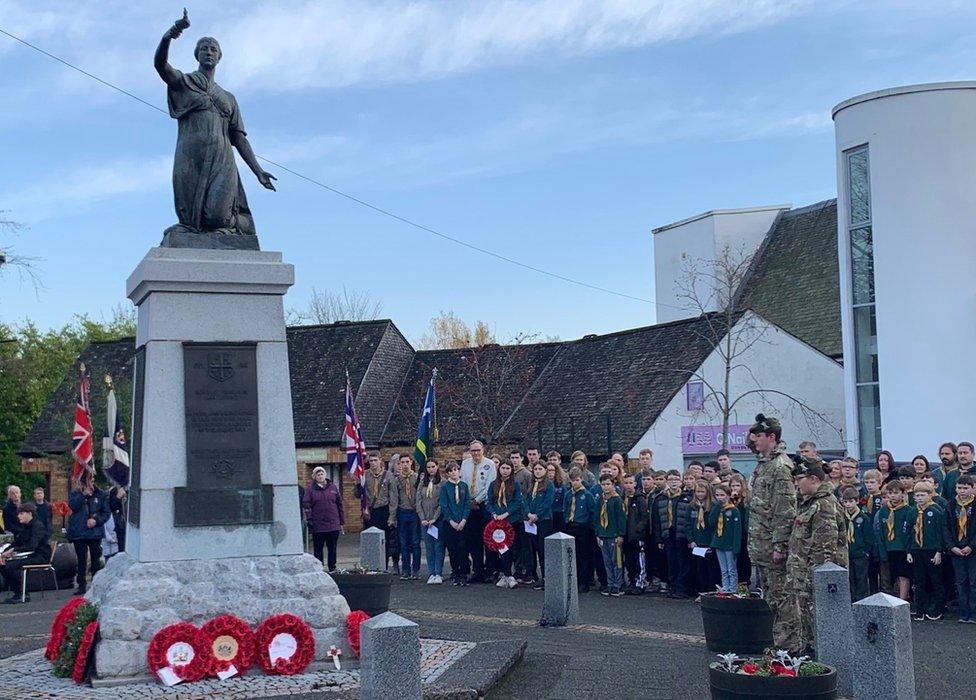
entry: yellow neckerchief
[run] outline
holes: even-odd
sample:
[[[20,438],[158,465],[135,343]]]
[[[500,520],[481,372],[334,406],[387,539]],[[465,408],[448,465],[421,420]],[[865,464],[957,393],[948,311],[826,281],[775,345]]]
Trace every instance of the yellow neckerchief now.
[[[736,508],[735,504],[728,500],[721,508],[716,526],[716,537],[723,537],[725,516],[724,515],[725,511],[732,510]]]
[[[460,498],[459,499],[460,483],[460,479],[456,482],[448,481],[454,485],[455,499],[455,504],[459,504]]]
[[[608,502],[610,497],[604,495],[601,500],[600,520],[600,524],[602,528],[606,529],[608,526]]]
[[[503,508],[507,507],[507,492],[506,483],[507,479],[500,479],[498,482],[498,486],[496,496],[496,503],[499,507]]]
[[[627,496],[626,493],[622,496],[623,502],[623,508],[626,516],[629,512],[629,508],[631,496]],[[636,496],[636,491],[635,494]]]
[[[378,497],[381,479],[383,474],[382,471],[379,477],[375,473],[370,472],[373,477],[372,492],[372,498],[374,502]]]
[[[581,482],[579,488],[571,485],[571,506],[569,516],[569,522],[574,522],[575,520],[576,503],[577,501],[575,494],[579,492],[585,490]]]
[[[887,538],[889,542],[894,541],[895,537],[894,529],[895,523],[895,512],[907,506],[907,503],[903,502],[895,506],[890,508],[888,517],[886,521],[887,531]]]
[[[914,529],[915,533],[915,540],[916,544],[920,549],[923,544],[924,512],[933,504],[930,502],[928,506],[918,508]]]
[[[968,514],[967,510],[974,500],[974,496],[972,494],[966,501],[960,500],[959,496],[956,497],[956,502],[959,507],[957,525],[957,539],[961,541],[967,536]]]
[[[696,519],[696,526],[699,530],[703,530],[705,527],[705,506],[704,501],[698,501],[699,507],[698,513]]]
[[[869,493],[867,496],[867,502],[866,506],[868,514],[873,516],[875,507],[875,496],[880,495],[880,491],[878,494],[873,494]]]
[[[534,480],[533,487],[531,493],[531,497],[534,499],[537,495],[539,491],[542,487],[543,482],[548,477],[544,476],[541,478],[535,478]]]
[[[413,496],[412,472],[403,477],[404,490],[406,499],[408,503],[413,501]]]
[[[860,510],[856,508],[852,511],[844,510],[847,520],[847,542],[852,544],[855,540],[854,520]]]
[[[426,489],[426,498],[430,499],[432,497],[434,481],[433,478],[429,478],[428,483]]]
[[[670,489],[667,490],[667,509],[666,513],[667,517],[667,525],[666,529],[670,529],[674,523],[674,516],[672,499],[680,496],[682,492],[680,488],[674,491]]]

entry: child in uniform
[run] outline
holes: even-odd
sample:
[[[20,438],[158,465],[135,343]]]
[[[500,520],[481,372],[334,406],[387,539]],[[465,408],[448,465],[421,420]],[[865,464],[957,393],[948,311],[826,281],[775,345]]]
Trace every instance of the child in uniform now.
[[[913,568],[913,580],[915,591],[916,620],[942,620],[945,608],[945,600],[942,576],[942,552],[944,545],[944,529],[945,513],[933,500],[934,486],[923,483],[919,483],[914,486],[915,516],[907,561]]]
[[[681,489],[682,478],[678,470],[669,470],[666,477],[667,489],[658,502],[657,509],[653,516],[656,521],[658,548],[666,552],[668,573],[668,598],[687,598],[689,587],[689,551],[687,547],[687,528],[689,504],[692,495]]]
[[[959,614],[958,623],[976,623],[976,553],[976,511],[974,495],[976,488],[976,478],[967,474],[959,477],[955,484],[956,496],[948,502],[945,523],[945,540],[954,570]]]
[[[626,528],[623,547],[628,584],[625,592],[629,595],[635,595],[643,593],[643,589],[638,586],[640,574],[640,553],[648,523],[647,499],[644,493],[637,492],[635,475],[624,475],[623,484],[623,505],[626,518]],[[649,484],[653,484],[651,476],[646,479]],[[645,566],[649,563],[645,560]]]
[[[627,526],[622,500],[616,489],[612,474],[607,473],[600,477],[602,492],[597,508],[597,516],[595,520],[595,534],[599,542],[608,581],[608,586],[601,589],[601,595],[618,597],[622,595],[623,578],[622,561],[622,547]]]
[[[864,483],[866,492],[864,509],[874,526],[874,544],[869,555],[868,578],[869,592],[872,594],[880,591],[889,592],[891,588],[887,562],[881,563],[878,549],[879,531],[877,516],[883,505],[884,496],[881,490],[883,479],[882,473],[874,468],[864,473]]]
[[[716,554],[721,573],[721,590],[726,593],[736,593],[738,589],[737,557],[741,546],[742,536],[742,523],[739,510],[731,499],[731,489],[723,485],[715,485],[710,489],[715,501],[707,518],[714,528],[710,544]]]
[[[870,517],[859,505],[859,494],[856,488],[848,486],[842,489],[841,502],[846,520],[846,535],[849,563],[848,569],[852,602],[863,599],[869,595],[868,573],[870,556],[875,544],[873,523]]]
[[[439,501],[443,526],[440,533],[449,556],[451,565],[451,578],[454,586],[467,586],[468,564],[465,529],[470,512],[470,497],[467,484],[460,477],[460,465],[452,460],[446,463],[445,468],[447,483],[443,484],[439,496]]]
[[[593,578],[592,545],[595,536],[593,530],[593,517],[595,502],[591,493],[583,484],[583,470],[579,467],[572,467],[569,473],[570,487],[565,496],[563,509],[566,520],[566,533],[572,535],[575,541],[577,574],[580,589],[583,593],[590,591],[590,582]]]
[[[717,581],[718,563],[716,555],[710,546],[713,535],[713,524],[708,517],[712,507],[711,496],[711,484],[706,481],[710,472],[706,469],[705,478],[697,481],[689,507],[688,532],[688,548],[691,555],[694,592],[698,594],[698,601],[703,593],[714,592]],[[704,556],[697,556],[690,552],[696,548],[704,548],[708,550]],[[709,469],[714,472],[714,466]]]
[[[486,504],[489,512],[494,520],[506,520],[515,531],[515,542],[519,542],[520,534],[524,539],[524,530],[522,522],[523,504],[523,495],[519,486],[514,477],[514,466],[510,460],[505,460],[498,466],[497,477],[490,488]],[[514,545],[498,555],[498,571],[500,575],[496,585],[500,587],[515,588],[517,584],[512,574],[515,547]]]
[[[910,529],[914,522],[913,510],[906,501],[906,492],[897,479],[888,483],[884,490],[889,502],[879,511],[877,523],[880,531],[879,550],[881,560],[888,563],[893,586],[902,600],[908,600],[911,585],[912,571],[907,561],[907,550],[909,545]]]

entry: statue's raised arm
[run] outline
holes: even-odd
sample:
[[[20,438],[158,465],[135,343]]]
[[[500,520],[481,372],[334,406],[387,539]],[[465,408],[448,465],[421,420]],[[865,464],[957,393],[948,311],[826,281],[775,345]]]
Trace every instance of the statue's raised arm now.
[[[156,50],[154,57],[154,66],[162,79],[169,84],[179,79],[179,72],[169,65],[168,61],[169,45],[172,40],[178,38],[186,28],[190,26],[187,11],[184,7],[182,18],[178,19],[172,26],[163,36]]]

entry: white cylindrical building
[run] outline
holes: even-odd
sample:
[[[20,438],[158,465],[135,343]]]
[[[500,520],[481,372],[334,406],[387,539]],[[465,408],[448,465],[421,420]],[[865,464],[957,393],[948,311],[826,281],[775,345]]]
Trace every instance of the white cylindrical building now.
[[[869,93],[845,101],[834,108],[838,187],[838,229],[847,431],[850,452],[872,460],[878,449],[889,449],[900,462],[921,453],[934,458],[941,441],[976,440],[976,206],[976,81],[907,86]]]

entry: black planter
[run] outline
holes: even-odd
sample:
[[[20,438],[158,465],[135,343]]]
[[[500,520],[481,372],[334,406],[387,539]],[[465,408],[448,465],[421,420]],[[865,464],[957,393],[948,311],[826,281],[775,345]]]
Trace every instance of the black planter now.
[[[759,598],[740,598],[734,597],[724,598],[713,595],[703,595],[701,601],[701,611],[707,649],[721,653],[760,654],[767,648],[773,646],[772,626],[773,614],[766,601]]]
[[[336,573],[330,574],[337,584],[340,594],[344,596],[351,611],[362,610],[372,617],[389,611],[390,591],[392,576],[386,572],[366,574],[358,573]]]
[[[73,546],[69,543],[62,543],[58,544],[52,543],[52,547],[57,547],[53,563],[57,575],[58,588],[62,590],[74,587],[77,566],[77,556]],[[31,571],[27,577],[27,592],[36,592],[44,590],[55,590],[54,579],[50,571]]]
[[[710,688],[712,700],[736,700],[744,698],[788,698],[792,700],[832,700],[837,698],[836,684],[837,678],[835,669],[828,666],[828,673],[814,676],[785,677],[767,676],[769,677],[730,673],[724,670],[721,663],[711,663],[709,669]]]

